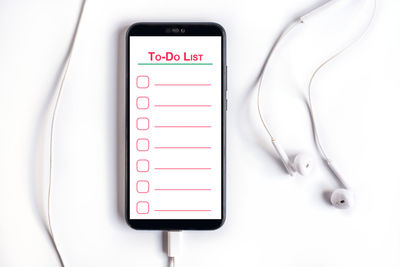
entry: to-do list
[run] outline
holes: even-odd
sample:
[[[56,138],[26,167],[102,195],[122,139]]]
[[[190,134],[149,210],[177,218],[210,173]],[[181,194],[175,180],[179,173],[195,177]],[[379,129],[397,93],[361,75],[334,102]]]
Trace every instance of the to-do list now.
[[[186,37],[146,36],[135,36],[130,39],[130,184],[130,219],[221,219],[221,170],[222,123],[221,114],[222,105],[221,82],[221,38],[217,36]]]

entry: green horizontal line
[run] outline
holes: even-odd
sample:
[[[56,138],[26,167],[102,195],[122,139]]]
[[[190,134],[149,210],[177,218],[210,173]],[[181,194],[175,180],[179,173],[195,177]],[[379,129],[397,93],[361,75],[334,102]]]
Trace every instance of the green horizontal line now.
[[[213,65],[213,63],[138,63],[138,65]]]

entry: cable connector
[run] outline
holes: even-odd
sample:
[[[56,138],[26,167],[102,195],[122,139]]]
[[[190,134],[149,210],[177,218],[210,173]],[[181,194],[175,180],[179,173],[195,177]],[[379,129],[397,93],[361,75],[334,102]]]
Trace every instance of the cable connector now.
[[[176,266],[175,263],[176,258],[180,253],[182,231],[168,231],[167,234],[167,249],[169,261],[169,267],[174,267]]]

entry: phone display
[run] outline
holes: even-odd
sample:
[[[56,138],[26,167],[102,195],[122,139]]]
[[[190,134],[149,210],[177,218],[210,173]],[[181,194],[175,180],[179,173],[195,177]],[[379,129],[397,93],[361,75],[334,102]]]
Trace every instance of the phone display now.
[[[136,229],[216,229],[223,223],[224,217],[225,140],[225,111],[226,107],[225,90],[225,46],[224,33],[221,27],[215,24],[135,24],[129,30],[127,36],[127,192],[127,222]]]

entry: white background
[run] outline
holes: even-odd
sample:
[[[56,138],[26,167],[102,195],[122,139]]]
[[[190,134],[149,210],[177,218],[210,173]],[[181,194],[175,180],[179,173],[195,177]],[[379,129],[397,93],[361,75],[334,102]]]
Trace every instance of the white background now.
[[[356,206],[350,211],[335,210],[324,200],[323,192],[336,188],[337,184],[318,159],[315,173],[307,178],[289,178],[271,153],[271,147],[256,116],[253,85],[267,52],[278,33],[287,22],[323,0],[237,1],[202,0],[198,1],[127,1],[89,1],[66,83],[56,127],[55,171],[53,209],[55,234],[67,266],[166,266],[166,258],[161,245],[162,235],[158,232],[139,232],[129,228],[123,220],[123,153],[124,31],[130,24],[140,21],[216,21],[226,28],[228,40],[228,93],[229,101],[228,136],[227,219],[223,228],[213,232],[188,232],[184,234],[184,245],[181,266],[244,266],[327,267],[379,266],[392,267],[400,265],[400,177],[398,169],[400,94],[400,78],[398,64],[400,60],[399,14],[400,2],[393,0],[379,0],[376,20],[368,34],[356,47],[327,67],[316,80],[314,96],[322,142],[356,193]],[[42,222],[45,200],[49,103],[53,96],[55,82],[74,28],[81,1],[2,1],[0,7],[0,266],[59,266]],[[317,157],[313,143],[309,117],[303,100],[307,81],[313,67],[361,29],[371,9],[371,1],[354,0],[341,2],[297,29],[280,48],[266,77],[264,105],[265,115],[282,144],[290,154],[304,150]]]

